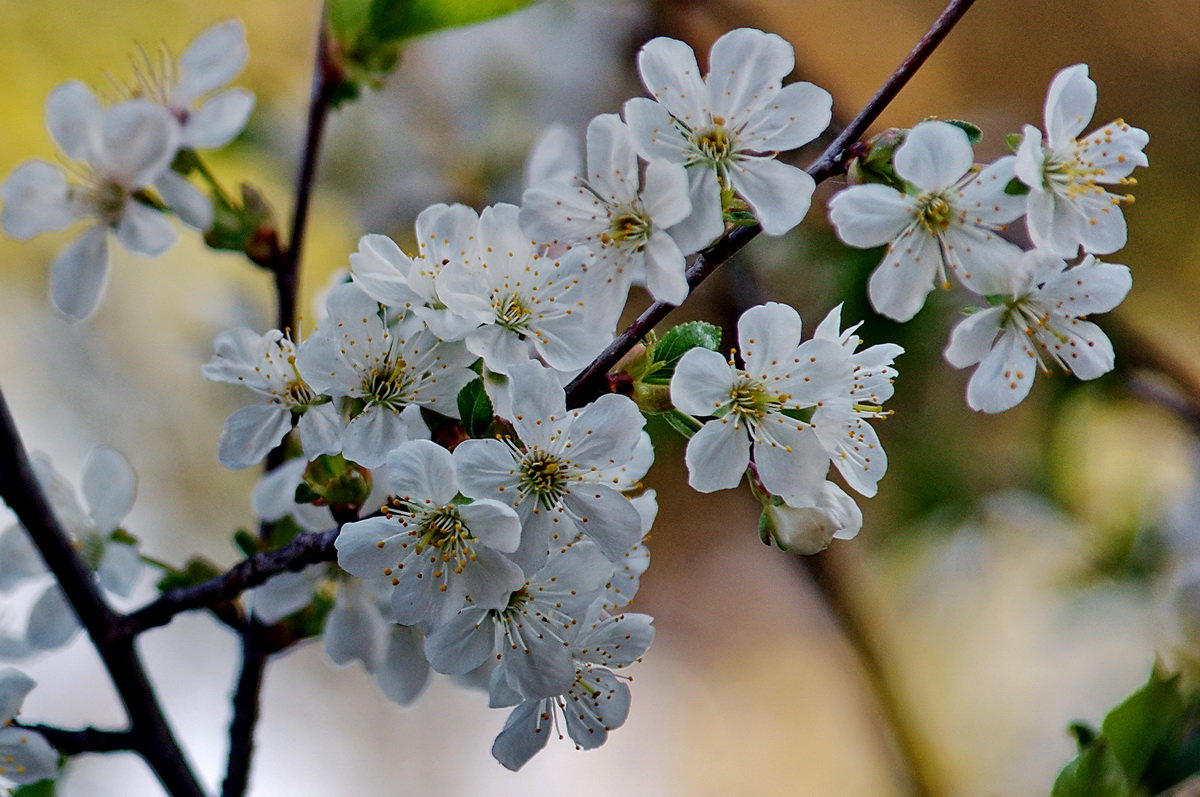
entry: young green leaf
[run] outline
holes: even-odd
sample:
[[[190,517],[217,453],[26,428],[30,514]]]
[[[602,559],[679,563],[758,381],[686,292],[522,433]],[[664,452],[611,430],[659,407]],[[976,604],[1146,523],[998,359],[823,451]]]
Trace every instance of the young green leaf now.
[[[493,407],[484,387],[482,379],[478,378],[468,383],[459,393],[457,397],[457,406],[462,425],[470,437],[476,438],[485,437],[489,428],[493,424],[494,414]]]

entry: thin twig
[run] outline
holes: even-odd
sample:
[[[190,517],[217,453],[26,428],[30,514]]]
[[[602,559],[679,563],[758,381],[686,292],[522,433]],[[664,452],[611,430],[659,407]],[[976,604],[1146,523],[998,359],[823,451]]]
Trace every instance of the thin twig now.
[[[39,484],[3,395],[0,391],[0,494],[22,523],[95,646],[127,712],[133,749],[145,759],[168,792],[176,797],[200,797],[203,792],[166,721],[131,638],[114,635],[113,631],[118,625],[118,616],[107,606],[94,581],[53,512]]]
[[[869,102],[806,171],[818,184],[835,175],[844,173],[850,158],[851,145],[859,139],[924,63],[959,20],[976,0],[952,0],[927,32]],[[656,302],[645,311],[567,386],[567,406],[578,407],[596,398],[604,389],[606,373],[655,326],[677,306],[664,302]],[[717,269],[758,235],[762,230],[761,225],[755,224],[736,229],[699,255],[686,272],[689,287],[692,291]]]
[[[69,756],[85,753],[129,752],[135,750],[136,744],[132,732],[102,729],[91,727],[79,729],[66,729],[53,726],[15,722],[12,726],[35,732],[43,736],[55,750],[64,755]]]
[[[333,560],[337,556],[334,543],[340,530],[332,529],[326,532],[301,534],[287,545],[277,550],[257,554],[242,561],[224,574],[194,586],[170,590],[145,607],[121,618],[118,633],[123,636],[134,636],[147,630],[167,624],[178,614],[185,611],[210,607],[221,602],[231,600],[246,590],[261,585],[273,576],[286,571],[298,571],[311,564]]]
[[[241,797],[246,793],[254,747],[254,732],[260,713],[260,693],[269,653],[261,637],[262,627],[252,619],[242,634],[242,665],[235,693],[232,700],[233,714],[229,731],[229,746],[227,770],[221,793],[222,797]]]

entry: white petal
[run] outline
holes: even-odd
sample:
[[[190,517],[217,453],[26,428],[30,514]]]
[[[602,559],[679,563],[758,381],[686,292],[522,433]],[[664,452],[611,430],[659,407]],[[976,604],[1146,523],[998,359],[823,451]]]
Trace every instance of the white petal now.
[[[334,403],[330,402],[313,407],[310,407],[301,415],[297,425],[304,454],[307,459],[315,459],[318,455],[339,453],[342,449],[342,438],[344,422]]]
[[[26,240],[40,233],[64,229],[72,224],[77,217],[71,205],[68,182],[61,168],[45,161],[33,160],[19,165],[5,181],[2,188],[3,209],[2,222],[5,233],[20,240]]]
[[[388,455],[392,450],[409,439],[408,425],[400,413],[380,404],[369,407],[348,423],[344,430],[342,452],[345,457],[369,468],[377,468],[384,465]],[[415,405],[408,405],[405,410],[420,411]]]
[[[670,114],[664,106],[651,100],[639,97],[628,100],[623,109],[624,117],[632,136],[634,144],[641,156],[648,160],[659,158],[678,163],[683,163],[690,148],[689,143],[675,125]]]
[[[96,160],[111,176],[127,188],[134,189],[143,187],[155,181],[169,166],[177,151],[180,133],[179,124],[167,110],[147,100],[135,99],[110,107],[105,114],[101,127],[101,137]]]
[[[569,737],[582,749],[594,749],[606,742],[608,733],[624,724],[630,708],[630,695],[628,686],[606,669],[594,668],[587,676],[589,689],[573,688],[566,695],[567,702],[563,712]]]
[[[669,228],[668,232],[678,245],[681,251],[686,253],[699,251],[707,247],[724,233],[725,225],[721,206],[720,187],[714,173],[706,167],[699,166],[687,169],[689,196],[692,209],[690,214],[680,223]]]
[[[1002,225],[1013,221],[1025,212],[1027,201],[1024,196],[1006,193],[1005,188],[1015,177],[1015,156],[1005,156],[987,166],[961,188],[961,208],[967,212],[969,222],[979,225]]]
[[[169,207],[184,223],[197,230],[205,231],[212,225],[213,215],[212,200],[189,181],[174,171],[166,171],[155,181],[155,186]]]
[[[764,105],[775,98],[783,78],[791,72],[795,65],[793,48],[789,43],[777,35],[750,28],[740,28],[722,35],[711,47],[709,62],[709,72],[706,78],[708,94],[711,98],[711,114],[725,119],[732,126],[745,121]]]
[[[1085,380],[1094,379],[1112,370],[1114,363],[1114,354],[1111,342],[1105,333],[1096,325],[1087,321],[1072,319],[1062,331],[1068,336],[1068,342],[1064,343],[1056,339],[1052,348],[1078,378]]]
[[[1035,193],[1040,193],[1047,190],[1044,172],[1047,154],[1043,144],[1042,132],[1036,127],[1026,124],[1022,132],[1023,137],[1015,155],[1014,166],[1014,172],[1018,179],[1027,186]]]
[[[1049,141],[1054,146],[1077,138],[1093,115],[1097,99],[1097,86],[1088,76],[1087,64],[1077,64],[1057,72],[1050,85],[1045,102],[1044,114]]]
[[[689,473],[689,484],[699,492],[712,492],[737,486],[750,461],[750,441],[745,429],[727,418],[720,418],[709,422],[690,439],[686,450],[685,459]]]
[[[832,97],[828,92],[810,83],[798,82],[784,87],[769,105],[748,124],[746,131],[738,138],[741,148],[758,152],[785,151],[797,148],[815,139],[828,127],[831,119]]]
[[[732,389],[736,375],[723,355],[699,346],[686,352],[677,364],[670,386],[670,391],[673,403],[679,410],[698,416],[710,416],[730,402]]]
[[[510,553],[516,550],[520,541],[521,525],[516,513],[506,504],[488,499],[477,499],[470,503],[459,505],[458,511],[464,523],[481,543],[494,550]]]
[[[837,193],[829,202],[829,217],[839,238],[846,244],[861,248],[878,246],[892,241],[914,221],[917,208],[915,199],[886,186],[875,184],[850,186]]]
[[[77,618],[61,589],[56,584],[49,587],[35,603],[29,615],[26,637],[30,644],[43,651],[55,650],[67,644],[81,629]]]
[[[1052,190],[1038,191],[1034,190],[1028,195],[1027,224],[1030,237],[1036,246],[1043,248],[1063,258],[1073,259],[1078,253],[1080,237],[1079,226],[1083,219],[1071,202],[1059,196]]]
[[[188,106],[202,95],[228,84],[243,68],[248,57],[244,28],[240,20],[231,19],[213,25],[195,38],[180,58],[181,80],[175,90],[173,99],[179,106]]]
[[[98,446],[92,450],[84,466],[81,482],[81,487],[91,518],[100,534],[107,534],[117,528],[132,507],[136,493],[137,477],[128,461],[120,452],[105,446]]]
[[[781,370],[777,363],[789,361],[800,343],[802,332],[802,321],[797,311],[788,304],[769,302],[746,310],[738,320],[738,340],[740,352],[747,372],[753,375],[764,375]]]
[[[1074,204],[1081,217],[1078,224],[1080,242],[1086,252],[1103,255],[1114,252],[1124,247],[1127,241],[1127,225],[1120,207],[1114,204],[1111,195],[1102,192],[1082,195]]]
[[[448,674],[465,674],[482,664],[493,652],[494,626],[484,610],[466,609],[427,635],[425,641],[425,653],[430,664],[436,671]]]
[[[1082,316],[1110,311],[1123,301],[1132,286],[1131,272],[1126,266],[1099,262],[1089,256],[1081,265],[1064,272],[1045,284],[1041,292],[1044,297],[1056,301],[1060,311],[1069,316]]]
[[[935,238],[921,231],[915,226],[911,226],[889,249],[882,262],[869,277],[868,292],[872,306],[876,311],[894,320],[903,322],[912,318],[921,308],[928,293],[934,287],[933,283],[941,258]]]
[[[427,440],[417,440],[401,444],[387,455],[387,470],[389,482],[393,492],[401,498],[418,502],[430,501],[434,507],[448,504],[458,493],[458,484],[451,453],[443,447]]]
[[[423,651],[422,637],[417,629],[405,626],[393,625],[390,630],[384,656],[375,673],[380,689],[387,698],[403,706],[409,705],[419,697],[428,683],[430,670]]]
[[[105,543],[103,554],[97,572],[101,586],[109,592],[120,597],[128,597],[136,586],[145,568],[136,546],[113,541]]]
[[[454,449],[453,456],[460,480],[460,488],[464,495],[474,498],[489,498],[509,505],[520,504],[520,496],[516,494],[517,476],[516,464],[507,446],[501,441],[492,439],[465,440]]]
[[[317,564],[296,572],[283,572],[272,577],[262,585],[251,590],[251,605],[254,616],[263,623],[274,624],[288,616],[303,609],[312,602],[317,584],[325,568]]]
[[[1004,312],[1004,307],[993,307],[973,313],[959,322],[952,331],[949,343],[944,352],[945,359],[956,368],[964,368],[979,362],[991,351],[992,345],[1001,328],[1000,321]]]
[[[632,201],[637,196],[639,185],[638,164],[629,130],[616,114],[602,114],[593,118],[587,129],[587,172],[585,178],[594,190],[600,194],[601,198],[613,204],[623,204]]]
[[[1035,354],[1020,332],[1006,331],[983,359],[968,383],[967,402],[972,409],[989,413],[997,413],[1009,409],[1022,401],[1028,394],[1038,365]]]
[[[782,497],[793,506],[811,505],[816,502],[829,467],[829,456],[810,427],[781,415],[769,415],[764,419],[761,433],[764,438],[754,442],[754,459],[762,482],[769,492]]]
[[[553,722],[545,716],[550,705],[547,700],[531,700],[523,702],[512,711],[506,721],[503,729],[494,741],[491,751],[494,758],[506,768],[516,772],[545,746],[553,730]]]
[[[181,146],[203,150],[223,147],[242,132],[255,105],[255,95],[247,89],[236,88],[221,93],[210,99],[189,115],[182,131]]]
[[[174,244],[177,234],[166,215],[159,211],[135,201],[129,201],[116,227],[117,237],[129,251],[152,257],[161,255]]]
[[[651,161],[647,166],[642,194],[643,207],[650,216],[656,227],[669,228],[683,221],[691,212],[687,172],[683,165],[660,159]]]
[[[643,250],[647,289],[655,301],[681,305],[690,291],[685,272],[686,266],[685,257],[671,236],[664,231],[658,231],[651,235]]]
[[[371,605],[373,598],[355,581],[343,581],[333,607],[327,616],[323,633],[325,652],[332,663],[338,666],[346,666],[356,661],[360,661],[368,672],[374,672],[384,650],[386,627],[378,610]]]
[[[0,592],[8,592],[33,577],[47,572],[43,560],[22,526],[14,525],[0,531]]]
[[[582,171],[582,165],[579,153],[579,141],[575,133],[564,125],[555,124],[545,128],[531,148],[526,161],[524,183],[527,188],[548,181],[568,181],[580,175]]]
[[[575,521],[581,532],[598,545],[610,562],[619,563],[628,552],[642,537],[640,516],[626,497],[604,485],[587,484],[578,486],[564,497],[564,504],[575,517]]]
[[[80,81],[73,80],[56,87],[47,98],[46,123],[51,135],[62,150],[72,159],[90,161],[94,158],[99,143],[100,127],[104,113],[93,91]]]
[[[767,235],[780,235],[789,231],[801,222],[808,211],[815,186],[814,179],[803,170],[780,162],[772,158],[745,157],[730,167],[730,179],[733,187],[748,204]]]
[[[59,755],[40,733],[21,728],[0,728],[0,761],[4,761],[6,771],[3,777],[19,785],[28,785],[43,780],[53,779],[58,769]]]
[[[973,151],[966,133],[959,127],[943,122],[932,121],[920,123],[910,130],[904,141],[895,152],[894,163],[897,174],[924,191],[935,191],[951,185],[958,181],[972,165]]]
[[[636,404],[629,398],[616,394],[605,394],[582,409],[567,428],[566,436],[571,445],[570,458],[578,465],[586,469],[592,466],[603,467],[613,462],[622,463],[630,459],[641,440],[645,421]]]
[[[281,405],[270,403],[249,405],[234,412],[226,422],[218,442],[218,460],[223,466],[233,469],[243,469],[259,463],[284,437],[291,429],[291,412]]]
[[[564,418],[566,414],[565,392],[559,383],[554,371],[535,361],[527,361],[511,369],[511,398],[516,415],[511,420],[520,439],[527,444],[541,445],[547,442],[554,420]]]
[[[987,228],[961,224],[949,226],[942,235],[942,252],[946,265],[966,287],[982,295],[989,295],[1006,292],[1011,273],[1022,256],[1021,249]]]
[[[107,232],[103,225],[95,225],[84,231],[76,240],[60,253],[51,266],[50,277],[50,292],[54,305],[71,321],[82,321],[94,312],[103,290],[108,269]]]
[[[0,725],[6,724],[16,716],[27,694],[36,686],[36,682],[26,674],[11,667],[0,668]]]
[[[405,308],[422,302],[422,297],[409,285],[408,276],[414,269],[413,262],[390,237],[378,234],[369,234],[360,238],[357,252],[350,256],[350,266],[354,281],[363,291],[378,302],[392,307]]]
[[[637,55],[638,69],[644,85],[650,94],[672,115],[694,129],[711,122],[708,113],[708,91],[702,78],[692,49],[685,42],[665,37],[658,37],[645,44]]]

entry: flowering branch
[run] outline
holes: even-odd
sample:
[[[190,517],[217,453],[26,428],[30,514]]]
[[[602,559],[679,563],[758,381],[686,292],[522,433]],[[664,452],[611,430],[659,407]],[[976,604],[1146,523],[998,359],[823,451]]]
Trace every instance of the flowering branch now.
[[[15,722],[14,726],[42,735],[61,754],[69,756],[85,752],[92,753],[123,752],[136,749],[135,735],[130,731],[119,731],[90,727],[79,729],[65,729],[46,725]]]
[[[806,171],[818,184],[836,175],[844,173],[852,153],[852,145],[860,138],[940,44],[976,0],[952,0],[876,94]],[[678,305],[657,301],[647,309],[618,336],[611,344],[567,386],[568,406],[582,406],[603,392],[603,376],[654,327]],[[763,228],[758,223],[735,229],[703,252],[686,271],[688,289],[693,290],[759,234]]]
[[[129,746],[144,758],[168,792],[177,797],[199,797],[203,793],[164,717],[131,638],[113,633],[119,626],[119,616],[107,606],[90,574],[52,511],[38,482],[4,398],[0,392],[0,495],[21,521],[95,646],[126,710],[130,722]]]

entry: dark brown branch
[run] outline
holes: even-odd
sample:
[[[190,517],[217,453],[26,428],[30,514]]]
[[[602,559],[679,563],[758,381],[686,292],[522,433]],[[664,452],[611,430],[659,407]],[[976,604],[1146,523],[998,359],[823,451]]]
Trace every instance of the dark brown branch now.
[[[203,793],[165,719],[130,637],[114,635],[119,618],[105,603],[90,573],[76,552],[69,537],[59,524],[39,484],[4,398],[0,392],[0,494],[22,523],[95,646],[128,714],[132,748],[144,758],[168,792],[176,797],[200,797]]]
[[[242,797],[247,789],[254,746],[254,732],[260,713],[260,692],[269,655],[261,635],[262,627],[252,619],[242,634],[242,665],[235,693],[232,700],[233,714],[229,731],[229,746],[227,770],[221,793],[222,797]]]
[[[333,529],[325,532],[302,534],[286,546],[277,550],[257,554],[244,560],[222,575],[198,585],[171,590],[143,608],[121,618],[117,634],[124,636],[133,636],[149,629],[165,625],[181,612],[209,607],[235,598],[244,591],[265,583],[270,577],[286,571],[298,571],[311,564],[333,560],[337,556],[334,544],[339,529]]]
[[[40,734],[61,754],[69,756],[85,753],[129,752],[135,750],[136,744],[133,732],[101,729],[90,727],[79,729],[65,729],[53,726],[15,722],[14,726]]]
[[[846,170],[852,145],[860,138],[934,51],[976,0],[953,0],[876,94],[806,171],[819,183]],[[677,306],[659,301],[646,310],[567,386],[567,406],[578,407],[594,399],[604,391],[606,373],[655,326]],[[693,290],[762,231],[758,224],[736,229],[699,255],[686,274],[689,287]]]

